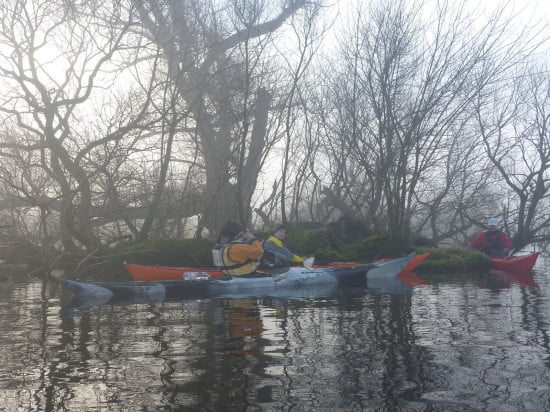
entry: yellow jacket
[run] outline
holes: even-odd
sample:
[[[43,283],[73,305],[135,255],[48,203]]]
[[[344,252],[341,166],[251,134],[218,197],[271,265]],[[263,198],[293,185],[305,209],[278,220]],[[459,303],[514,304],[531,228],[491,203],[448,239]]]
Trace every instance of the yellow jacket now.
[[[275,236],[270,236],[264,243],[264,250],[271,253],[280,260],[284,262],[301,263],[304,261],[303,258],[293,253],[287,248],[284,245],[281,239],[280,239]]]

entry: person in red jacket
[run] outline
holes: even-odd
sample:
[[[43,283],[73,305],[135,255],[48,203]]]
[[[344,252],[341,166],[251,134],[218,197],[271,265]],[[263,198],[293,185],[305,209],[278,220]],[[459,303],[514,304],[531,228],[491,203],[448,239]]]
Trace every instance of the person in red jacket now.
[[[491,218],[488,222],[488,230],[478,235],[471,244],[471,247],[481,251],[493,257],[506,255],[512,248],[512,243],[509,237],[505,233],[498,229],[499,222],[497,218]]]

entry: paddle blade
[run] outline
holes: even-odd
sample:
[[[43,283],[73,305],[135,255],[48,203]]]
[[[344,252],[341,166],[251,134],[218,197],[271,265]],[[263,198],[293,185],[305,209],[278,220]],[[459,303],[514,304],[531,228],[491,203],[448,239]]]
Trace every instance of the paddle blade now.
[[[310,257],[310,258],[305,259],[303,263],[303,266],[308,269],[311,269],[314,263],[314,257]]]

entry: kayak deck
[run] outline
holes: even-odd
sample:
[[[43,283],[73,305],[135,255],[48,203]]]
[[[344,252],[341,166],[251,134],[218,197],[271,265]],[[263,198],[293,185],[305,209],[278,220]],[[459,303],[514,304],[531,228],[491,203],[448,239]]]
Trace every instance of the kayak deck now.
[[[254,276],[226,278],[200,277],[189,279],[149,281],[109,282],[83,282],[65,279],[61,279],[62,285],[77,297],[92,296],[108,300],[114,297],[119,298],[127,298],[148,300],[153,298],[162,300],[166,299],[232,297],[273,296],[279,297],[292,296],[298,291],[303,295],[305,290],[311,290],[314,294],[318,288],[324,292],[341,286],[366,287],[365,267],[347,268],[316,269],[292,268],[280,273],[259,273]]]
[[[196,277],[225,278],[225,276],[222,272],[215,268],[172,267],[168,266],[150,265],[145,265],[125,263],[124,267],[128,273],[132,276],[135,281],[179,280]],[[387,265],[383,262],[391,262],[396,264],[400,259],[404,260],[409,259],[407,265],[400,270],[401,273],[412,271],[426,259],[429,257],[429,253],[419,255],[411,254],[405,257],[394,259],[388,259],[377,261],[373,263],[343,262],[334,262],[329,265],[314,265],[312,269],[350,268],[363,268],[364,270],[373,269],[373,265],[382,264]],[[374,277],[374,271],[370,274]],[[390,275],[394,277],[397,273]]]

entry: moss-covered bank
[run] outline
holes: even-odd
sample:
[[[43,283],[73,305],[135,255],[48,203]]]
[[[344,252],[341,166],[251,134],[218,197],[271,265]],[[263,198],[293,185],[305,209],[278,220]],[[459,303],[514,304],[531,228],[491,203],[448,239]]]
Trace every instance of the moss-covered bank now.
[[[303,228],[290,228],[285,244],[296,253],[303,256],[314,256],[318,263],[328,263],[334,261],[349,261],[368,262],[378,259],[397,257],[415,250],[419,253],[431,253],[430,258],[417,268],[416,273],[483,272],[490,269],[490,260],[482,254],[471,250],[460,248],[431,248],[423,247],[397,239],[393,239],[386,235],[375,235],[362,238],[354,241],[344,242],[324,226]],[[110,271],[119,272],[124,261],[143,264],[155,264],[173,266],[211,266],[211,251],[214,241],[205,239],[162,239],[147,241],[139,244],[123,243],[113,247],[98,250],[90,255],[65,255],[55,263],[57,267],[66,268],[69,272],[90,273]],[[256,232],[258,239],[267,239],[272,232]]]
[[[417,249],[417,253],[430,253],[430,257],[418,267],[415,271],[419,273],[469,273],[473,272],[478,273],[490,271],[491,264],[490,260],[487,256],[480,252],[468,249],[455,247],[449,248],[425,248],[421,247]]]
[[[437,248],[419,247],[400,240],[396,240],[384,235],[374,235],[349,243],[334,244],[328,231],[323,227],[309,230],[297,231],[289,231],[285,244],[296,253],[302,256],[314,256],[318,263],[324,264],[335,261],[346,261],[369,262],[378,259],[397,257],[415,250],[419,253],[430,253],[430,257],[415,270],[419,273],[480,272],[487,272],[490,268],[490,261],[485,255],[472,250],[461,248]],[[113,260],[124,260],[144,264],[157,264],[175,266],[211,266],[211,256],[210,251],[215,242],[211,240],[177,239],[166,239],[145,242],[135,245],[123,245],[108,251]],[[271,232],[256,232],[258,239],[267,239]]]

